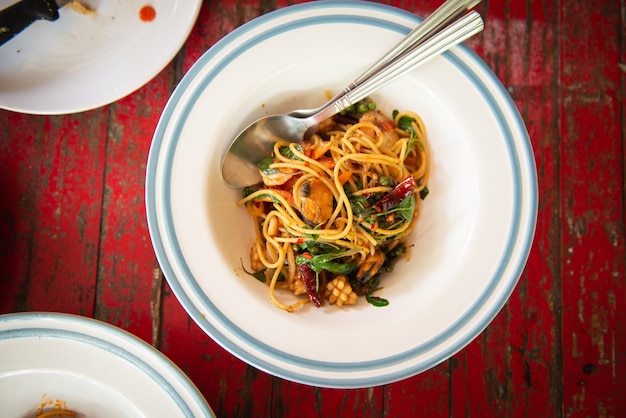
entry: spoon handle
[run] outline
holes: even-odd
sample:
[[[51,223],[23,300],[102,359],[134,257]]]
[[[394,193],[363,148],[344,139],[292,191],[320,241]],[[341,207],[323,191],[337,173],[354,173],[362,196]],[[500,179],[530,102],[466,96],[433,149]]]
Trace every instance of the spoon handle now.
[[[346,94],[380,70],[386,65],[395,59],[414,49],[455,20],[477,5],[482,0],[448,0],[433,12],[425,19],[404,38],[394,48],[388,52],[340,93],[342,95]]]
[[[483,30],[484,23],[478,12],[472,11],[426,40],[420,40],[419,44],[385,65],[376,72],[360,83],[355,83],[354,87],[339,97],[330,101],[317,113],[309,117],[313,122],[318,123],[348,107],[371,94],[385,85],[395,80],[431,58],[447,50],[453,46],[467,39]]]
[[[292,111],[289,116],[306,118],[315,114],[327,107],[329,103],[336,101],[348,93],[381,69],[390,62],[418,46],[430,37],[477,5],[482,0],[447,0],[427,17],[392,49],[388,52],[356,79],[323,105],[315,109],[304,109]]]

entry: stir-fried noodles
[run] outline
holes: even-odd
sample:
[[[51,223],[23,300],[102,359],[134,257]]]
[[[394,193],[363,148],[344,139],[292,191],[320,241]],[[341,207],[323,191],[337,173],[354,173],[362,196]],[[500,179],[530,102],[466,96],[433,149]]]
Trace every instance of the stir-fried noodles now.
[[[270,298],[277,307],[292,312],[301,305],[311,302],[319,308],[325,301],[340,306],[356,303],[358,296],[363,295],[374,305],[387,305],[387,300],[372,295],[380,286],[380,273],[391,270],[394,264],[407,250],[406,238],[414,226],[419,214],[419,203],[428,193],[429,156],[425,129],[421,118],[413,112],[396,112],[390,118],[375,110],[376,105],[368,99],[356,104],[346,112],[324,121],[313,136],[302,145],[284,142],[277,143],[272,154],[259,163],[263,180],[261,184],[244,189],[243,197],[237,204],[245,206],[254,220],[256,240],[251,249],[250,261],[254,276],[269,285]],[[294,304],[286,304],[277,297],[276,288],[287,288],[296,295],[305,295]]]

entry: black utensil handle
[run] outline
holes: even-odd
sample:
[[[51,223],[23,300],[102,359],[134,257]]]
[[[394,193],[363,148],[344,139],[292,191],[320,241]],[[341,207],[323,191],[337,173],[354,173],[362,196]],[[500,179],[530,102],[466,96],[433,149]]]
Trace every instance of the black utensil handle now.
[[[59,16],[57,3],[53,0],[22,0],[0,11],[0,46],[11,39],[35,21],[41,19],[52,21],[56,20]]]

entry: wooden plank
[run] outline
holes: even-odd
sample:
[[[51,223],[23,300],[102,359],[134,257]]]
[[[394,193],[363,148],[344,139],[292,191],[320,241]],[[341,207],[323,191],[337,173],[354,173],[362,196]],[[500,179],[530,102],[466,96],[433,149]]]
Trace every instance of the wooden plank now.
[[[557,314],[553,309],[557,288],[554,283],[556,260],[544,256],[551,252],[558,241],[558,219],[551,206],[540,206],[537,237],[524,274],[506,306],[480,337],[454,358],[459,367],[452,367],[452,416],[503,416],[522,416],[526,415],[553,416],[558,406],[558,398],[551,395],[558,386],[559,370],[553,367],[559,351],[557,336]],[[546,127],[546,121],[556,121],[556,108],[553,90],[557,83],[556,62],[552,53],[556,40],[553,28],[558,16],[555,7],[528,1],[524,2],[490,2],[484,5],[486,28],[474,48],[489,64],[512,95],[527,125],[535,152],[539,155],[538,164],[549,173],[554,173],[554,160],[549,159],[550,153],[542,152],[559,143],[556,123]],[[553,175],[541,183],[540,194],[545,190],[555,190],[558,181]]]
[[[273,395],[272,417],[300,417],[307,418],[333,416],[338,417],[351,416],[374,417],[382,416],[382,387],[344,390],[314,387],[274,378],[273,387]]]
[[[2,143],[11,146],[5,155],[6,167],[11,169],[13,198],[5,201],[15,222],[9,227],[19,255],[10,250],[6,256],[21,258],[15,265],[15,277],[11,283],[17,284],[17,296],[12,309],[56,311],[92,315],[94,305],[100,211],[99,201],[102,193],[102,180],[106,111],[96,110],[68,116],[38,117],[3,112],[8,139]]]
[[[145,172],[149,148],[156,125],[174,84],[174,66],[170,65],[146,85],[133,94],[111,105],[106,150],[106,169],[104,175],[105,186],[102,201],[103,208],[98,271],[96,317],[126,329],[148,342],[158,339],[158,335],[153,335],[153,323],[160,320],[154,317],[152,306],[160,300],[152,300],[153,294],[158,298],[160,294],[153,291],[155,271],[158,267],[147,229],[144,194]]]
[[[209,403],[217,416],[234,416],[238,417],[261,416],[274,416],[270,413],[272,402],[272,385],[270,376],[246,364],[233,356],[208,337],[188,315],[166,284],[163,295],[163,303],[162,341],[160,349],[186,373],[198,387]]]
[[[426,417],[433,418],[450,416],[450,372],[451,362],[447,361],[430,370],[384,387],[383,416],[398,417],[402,416],[411,417]]]
[[[3,197],[0,201],[0,237],[0,264],[5,267],[4,280],[0,280],[0,313],[26,310],[28,305],[27,293],[30,286],[30,261],[32,257],[32,247],[31,242],[37,225],[32,221],[37,215],[38,177],[36,168],[41,164],[40,139],[43,130],[44,117],[34,118],[30,116],[8,111],[0,110],[0,186]]]
[[[559,213],[553,209],[558,206],[559,191],[558,160],[559,133],[558,58],[553,52],[558,46],[558,38],[554,28],[558,28],[559,10],[555,4],[527,1],[510,3],[508,22],[508,74],[507,85],[525,121],[533,147],[539,178],[539,206],[537,227],[533,247],[523,276],[508,305],[506,378],[503,385],[506,389],[507,411],[510,416],[555,416],[560,412],[561,396],[560,388],[561,370],[558,366],[561,348],[559,321],[560,303],[559,293],[560,285],[558,259],[551,255],[559,252]]]
[[[242,1],[228,0],[215,5],[203,3],[197,22],[189,36],[186,46],[186,51],[182,68],[185,73],[198,59],[205,52],[218,41],[235,29],[254,18],[285,6],[304,2],[303,0],[289,1],[277,1],[273,0],[263,1]]]
[[[562,234],[563,380],[563,414],[569,417],[598,416],[621,416],[626,410],[626,401],[623,393],[626,370],[626,337],[624,325],[626,321],[624,282],[624,195],[623,122],[620,118],[623,94],[622,75],[618,65],[622,55],[624,1],[604,1],[599,3],[571,0],[562,4],[562,64],[561,176],[562,180]]]

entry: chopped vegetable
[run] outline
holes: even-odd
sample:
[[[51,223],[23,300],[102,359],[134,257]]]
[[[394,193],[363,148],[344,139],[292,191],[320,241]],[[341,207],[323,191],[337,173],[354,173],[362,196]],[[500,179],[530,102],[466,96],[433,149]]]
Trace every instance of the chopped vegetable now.
[[[251,272],[246,269],[243,263],[243,260],[240,259],[242,270],[247,274],[253,277],[263,283],[265,283],[267,279],[266,278],[265,273],[266,269],[264,268],[260,270],[255,272]]]
[[[429,193],[429,189],[427,187],[423,187],[425,188],[421,189],[419,193],[420,199],[424,200]]]
[[[274,158],[271,156],[267,156],[269,157],[266,157],[257,164],[257,167],[265,174],[271,174],[279,172],[277,171],[279,170],[275,169],[268,167],[274,162]]]
[[[316,307],[320,307],[323,303],[322,293],[319,284],[319,277],[307,263],[297,263],[297,266],[300,277],[303,282],[308,296],[311,301]]]
[[[290,159],[297,160],[301,160],[291,149],[290,147],[284,146],[279,148],[280,154]],[[296,150],[297,150],[302,153],[303,149],[301,145],[297,144],[298,145],[295,145]]]
[[[424,144],[421,142],[413,125],[416,121],[415,119],[408,116],[401,116],[398,121],[398,128],[403,130],[409,132],[409,140],[407,148],[407,154],[411,152],[415,147],[417,143],[423,151],[424,149]],[[395,120],[399,112],[395,109],[392,116],[394,120]]]
[[[366,300],[371,304],[377,307],[381,307],[388,306],[390,302],[386,299],[376,296],[366,295]]]
[[[374,209],[379,212],[385,212],[397,206],[405,199],[412,194],[415,186],[415,184],[412,176],[408,176],[397,185],[396,187],[389,192],[380,200],[374,205]]]
[[[296,262],[298,265],[302,264],[306,264],[310,265],[311,269],[317,273],[325,270],[335,274],[348,274],[356,270],[356,265],[352,263],[337,263],[332,261],[333,259],[340,258],[345,255],[341,253],[337,254],[328,253],[320,254],[313,256],[307,252],[296,256]]]

